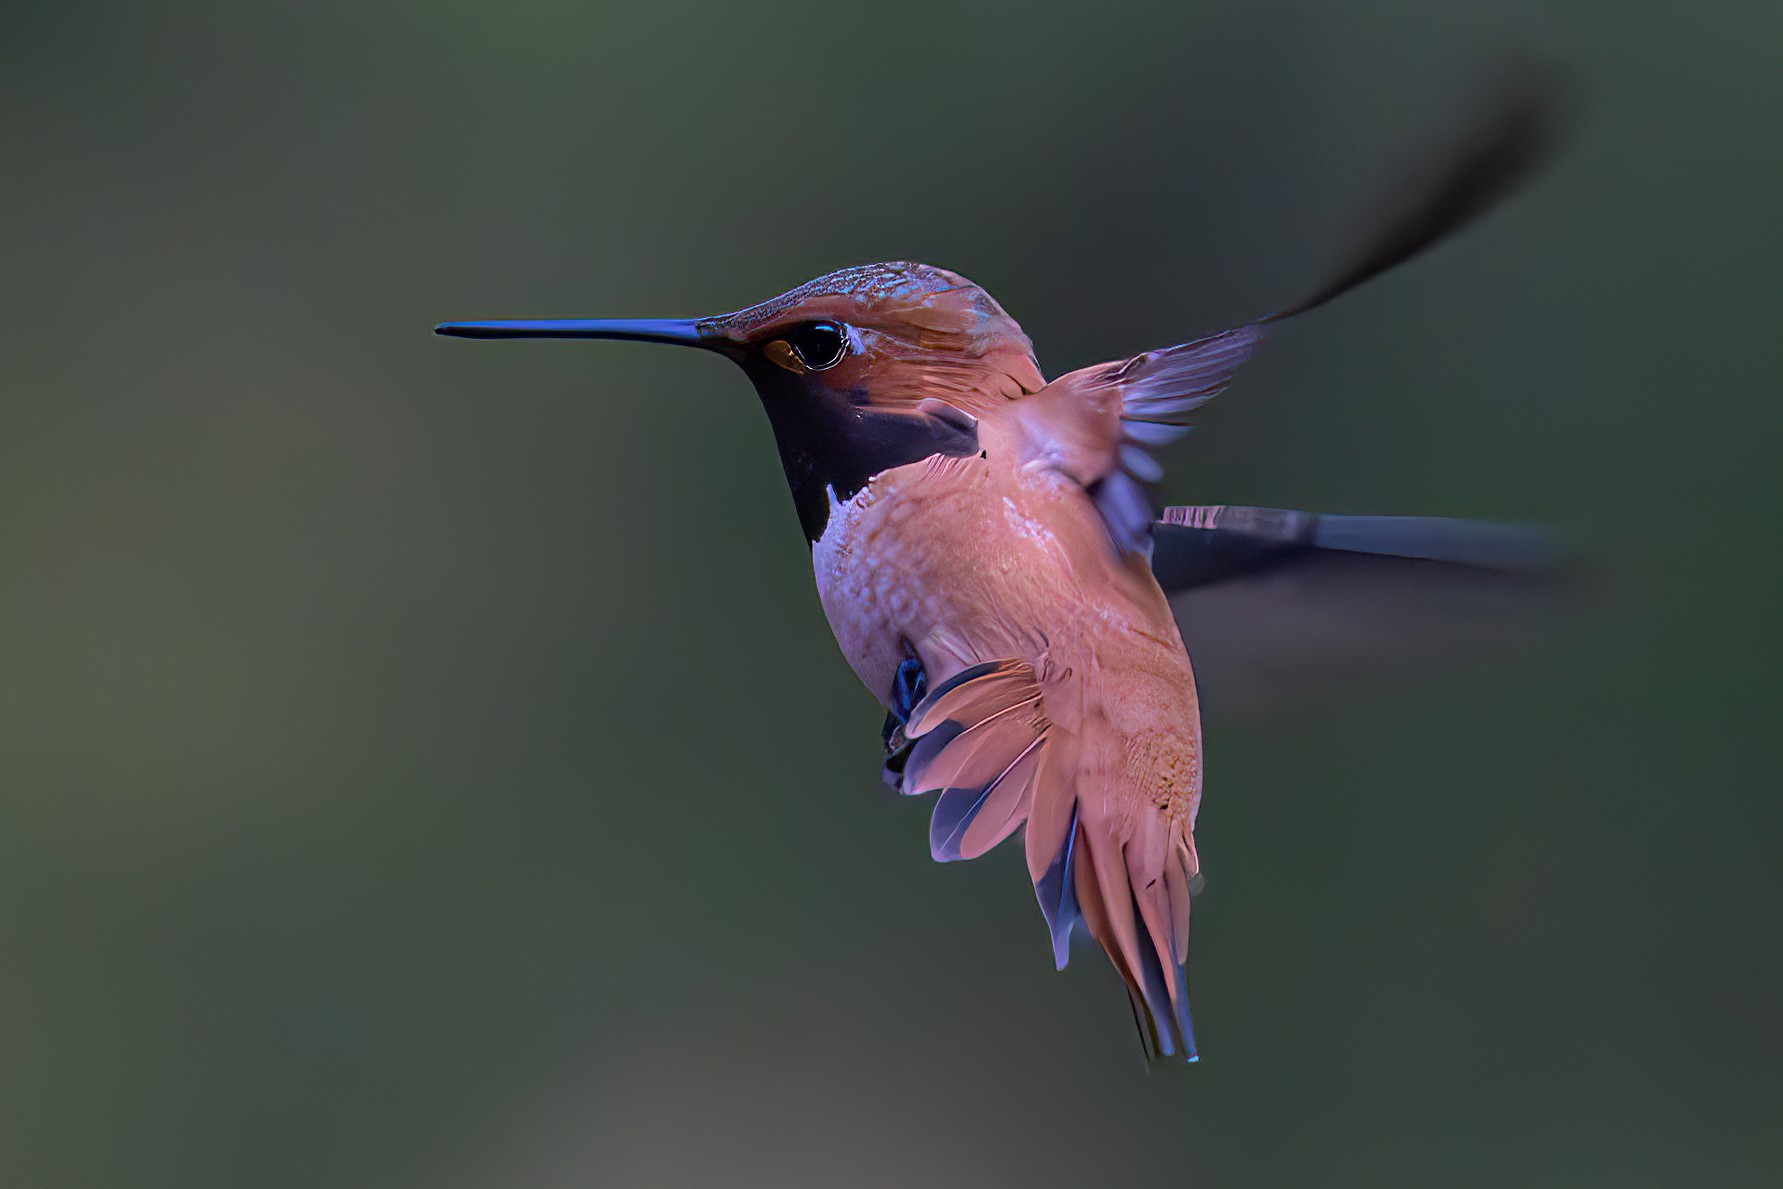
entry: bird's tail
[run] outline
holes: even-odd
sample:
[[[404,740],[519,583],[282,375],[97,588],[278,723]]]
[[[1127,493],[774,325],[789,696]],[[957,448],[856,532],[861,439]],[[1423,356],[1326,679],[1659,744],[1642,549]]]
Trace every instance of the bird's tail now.
[[[927,694],[902,729],[912,742],[898,782],[905,794],[939,792],[931,823],[931,851],[937,861],[976,858],[1024,825],[1027,864],[1050,935],[1057,968],[1067,965],[1072,930],[1080,920],[1122,976],[1147,1057],[1196,1061],[1185,968],[1190,901],[1199,873],[1193,843],[1184,824],[1146,805],[1116,821],[1109,800],[1086,778],[1085,751],[1077,734],[1060,729],[1044,715],[1041,686],[1031,665],[1017,660],[969,667]]]
[[[1066,838],[1075,897],[1089,934],[1097,941],[1123,979],[1147,1059],[1173,1058],[1192,1062],[1198,1059],[1188,1004],[1186,961],[1191,893],[1198,888],[1198,863],[1191,839],[1162,815],[1145,813],[1136,833],[1123,842],[1109,822],[1098,820],[1092,809],[1098,798],[1080,797],[1074,808],[1073,833]]]

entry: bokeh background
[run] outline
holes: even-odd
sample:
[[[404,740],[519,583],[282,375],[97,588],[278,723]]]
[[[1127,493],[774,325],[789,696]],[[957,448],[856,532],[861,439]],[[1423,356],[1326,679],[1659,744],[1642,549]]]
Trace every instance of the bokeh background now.
[[[10,1185],[1760,1184],[1783,1178],[1778,627],[1783,9],[1771,2],[969,5],[14,4],[0,26],[0,1182]],[[1505,59],[1530,54],[1569,65],[1579,100],[1571,145],[1552,170],[1470,234],[1282,332],[1172,458],[1172,500],[1538,519],[1559,524],[1593,560],[1594,608],[1541,648],[1405,686],[1372,684],[1265,719],[1212,719],[1193,967],[1201,1065],[1145,1073],[1116,979],[1091,952],[1057,975],[1015,851],[942,868],[926,857],[926,810],[877,784],[879,714],[833,651],[764,421],[744,380],[714,357],[619,344],[464,344],[427,333],[442,317],[694,314],[741,306],[844,263],[905,256],[950,265],[985,283],[1027,327],[1052,373],[1227,326],[1299,296],[1340,256],[1372,197],[1464,119]]]

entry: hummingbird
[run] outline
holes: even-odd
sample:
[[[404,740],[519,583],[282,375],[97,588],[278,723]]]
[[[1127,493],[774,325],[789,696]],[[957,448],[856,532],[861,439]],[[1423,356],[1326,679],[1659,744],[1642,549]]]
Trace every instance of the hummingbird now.
[[[1199,599],[1261,576],[1278,577],[1336,559],[1483,574],[1533,570],[1545,561],[1545,539],[1533,529],[1437,518],[1347,516],[1213,505],[1155,508],[1149,490],[1164,474],[1157,454],[1191,429],[1196,411],[1223,390],[1267,335],[1471,221],[1530,169],[1547,139],[1544,105],[1520,101],[1490,114],[1416,197],[1380,226],[1343,269],[1305,301],[1239,326],[1047,379],[1026,333],[986,290],[947,268],[899,261],[840,268],[745,310],[695,319],[446,321],[436,333],[465,338],[562,338],[623,340],[693,347],[731,359],[753,384],[771,425],[825,615],[848,665],[885,710],[883,778],[903,794],[936,794],[928,837],[936,861],[975,859],[1018,832],[1057,968],[1065,967],[1074,930],[1087,932],[1120,975],[1147,1058],[1197,1061],[1186,968],[1191,908],[1203,882],[1194,829],[1203,791],[1204,752],[1196,666]]]

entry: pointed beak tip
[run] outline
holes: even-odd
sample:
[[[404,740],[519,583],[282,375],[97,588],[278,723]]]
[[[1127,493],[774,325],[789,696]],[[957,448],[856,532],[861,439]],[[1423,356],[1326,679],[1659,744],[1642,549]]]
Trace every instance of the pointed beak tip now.
[[[470,338],[502,337],[499,331],[482,324],[472,322],[448,321],[435,324],[433,331],[435,335],[447,337]]]

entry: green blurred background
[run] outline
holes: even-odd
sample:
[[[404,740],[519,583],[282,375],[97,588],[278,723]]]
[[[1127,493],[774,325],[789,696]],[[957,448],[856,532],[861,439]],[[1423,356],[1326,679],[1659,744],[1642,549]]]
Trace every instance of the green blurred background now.
[[[357,3],[7,6],[0,16],[0,551],[0,1182],[7,1185],[1344,1184],[1777,1183],[1783,1175],[1777,582],[1783,9],[1775,4],[1446,3],[877,6]],[[713,357],[616,344],[466,345],[427,333],[442,317],[695,314],[738,307],[844,263],[908,256],[979,279],[1026,325],[1051,373],[1230,325],[1299,295],[1337,259],[1368,200],[1464,118],[1507,53],[1570,63],[1583,102],[1558,166],[1472,233],[1282,332],[1175,455],[1165,494],[1180,501],[1548,519],[1596,558],[1598,609],[1547,647],[1493,667],[1319,701],[1273,719],[1211,722],[1193,972],[1202,1064],[1145,1074],[1116,978],[1092,952],[1057,976],[1015,851],[942,868],[926,856],[925,806],[877,784],[879,714],[829,640],[766,425],[744,380]]]

